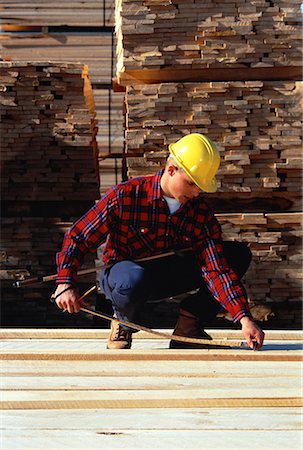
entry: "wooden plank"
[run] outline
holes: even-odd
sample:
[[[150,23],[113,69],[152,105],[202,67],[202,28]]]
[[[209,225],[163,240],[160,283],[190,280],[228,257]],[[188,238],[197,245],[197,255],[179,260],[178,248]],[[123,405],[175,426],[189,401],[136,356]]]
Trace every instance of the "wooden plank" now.
[[[248,378],[262,378],[273,379],[277,373],[281,376],[288,376],[293,380],[295,377],[300,378],[301,370],[300,362],[288,361],[226,361],[214,360],[210,361],[200,360],[187,361],[186,364],[182,364],[178,361],[170,360],[166,360],[164,364],[159,365],[158,361],[153,360],[145,361],[123,360],[115,361],[115,364],[109,364],[107,360],[93,361],[60,361],[60,365],[54,360],[28,360],[24,361],[20,360],[8,360],[1,362],[0,371],[3,377],[27,377],[31,376],[36,377],[52,376],[56,377],[60,376],[65,377],[95,377],[99,376],[110,377],[114,377],[123,375],[126,377],[159,377],[170,378],[176,376],[188,378],[207,378],[215,380],[221,378],[239,380],[243,377]]]
[[[269,425],[265,427],[260,426],[253,428],[249,423],[247,428],[241,425],[243,419],[237,415],[238,425],[234,422],[234,428],[226,430],[223,426],[219,429],[204,428],[204,423],[211,419],[215,424],[217,419],[215,415],[210,415],[210,410],[197,410],[195,416],[192,412],[191,419],[199,424],[200,429],[187,428],[188,421],[183,422],[180,418],[185,414],[186,410],[180,411],[166,410],[159,418],[165,416],[166,427],[154,430],[152,417],[157,416],[161,409],[145,410],[145,416],[149,418],[147,428],[129,430],[126,424],[125,429],[117,425],[120,416],[115,409],[112,414],[107,413],[116,425],[107,429],[103,425],[102,420],[97,422],[100,426],[96,426],[94,421],[95,417],[90,410],[88,425],[87,413],[83,418],[87,428],[78,430],[78,416],[75,416],[75,422],[66,429],[48,429],[47,415],[43,426],[37,430],[33,422],[32,427],[22,428],[22,436],[17,428],[13,427],[3,431],[2,438],[5,449],[44,448],[58,450],[69,450],[72,443],[77,443],[77,449],[98,448],[115,450],[120,449],[135,449],[139,442],[140,447],[145,450],[158,449],[171,449],[180,450],[201,448],[201,441],[210,450],[217,450],[222,448],[222,439],[226,448],[235,450],[242,447],[244,440],[248,442],[247,449],[252,450],[258,448],[272,448],[271,444],[274,438],[274,448],[280,450],[288,449],[299,450],[300,432],[298,424],[294,429],[285,429],[283,425],[273,428]],[[142,419],[141,409],[133,416],[129,410],[126,415],[124,409],[124,415],[129,418],[129,422],[141,423]],[[252,418],[259,414],[260,408],[251,414]],[[271,417],[272,408],[263,410]],[[53,411],[42,410],[39,414],[53,413]],[[236,410],[226,410],[230,415],[234,415]],[[72,409],[67,412],[62,411],[68,416],[74,412]],[[298,413],[297,409],[293,409],[294,413]],[[33,411],[27,411],[27,415]],[[264,423],[268,424],[269,420]]]
[[[2,340],[1,352],[10,352],[15,353],[24,352],[24,354],[37,351],[47,353],[68,351],[77,353],[81,352],[84,354],[96,353],[97,349],[103,353],[106,351],[106,341],[98,339],[95,339],[79,341],[68,339],[67,340],[63,339],[44,339],[40,341],[39,339],[29,339],[19,340],[16,339],[12,340]],[[303,350],[301,341],[268,341],[267,339],[262,348],[261,353],[276,352],[293,352],[298,351],[298,353]],[[158,350],[163,352],[168,349],[169,340],[164,339],[162,340],[157,339],[153,340],[142,340],[136,339],[132,347],[132,351],[149,350],[157,351]],[[209,350],[223,352],[228,351],[240,354],[250,352],[252,351],[247,347],[241,347],[232,347],[233,351],[228,348],[224,349],[218,349],[209,347]],[[228,340],[223,342],[229,342]]]
[[[291,430],[300,429],[300,419],[297,408],[282,408],[261,409],[247,408],[239,410],[219,409],[189,408],[184,410],[174,409],[167,410],[159,409],[151,414],[150,408],[137,410],[131,409],[126,414],[124,410],[114,410],[115,419],[113,423],[113,416],[106,410],[91,410],[89,424],[87,423],[87,410],[69,410],[68,414],[63,410],[43,410],[43,416],[40,410],[27,410],[25,419],[24,412],[19,410],[2,412],[2,418],[3,431],[15,429],[29,430],[33,427],[38,430],[45,430],[46,423],[49,431],[57,432],[59,423],[63,429],[67,429],[72,432],[77,430],[83,432],[89,430],[107,433],[134,431],[141,430],[145,431],[158,430],[191,431],[211,430],[215,431],[232,430],[263,431]]]
[[[28,340],[17,340],[11,341],[7,340],[3,340],[2,345],[2,351],[18,351],[29,352],[43,349],[46,352],[60,351],[67,350],[73,352],[77,352],[80,350],[84,353],[88,353],[95,352],[97,348],[104,352],[106,348],[107,341],[96,339],[79,341],[78,343],[72,340],[66,340],[62,339],[58,340],[48,340],[44,339],[42,342],[34,339],[30,339]],[[152,339],[140,341],[138,338],[132,346],[132,350],[137,350],[146,349],[146,342],[148,342],[148,346],[150,350],[164,350],[169,348],[170,339],[165,339],[161,340],[157,339],[153,340]],[[287,343],[283,341],[282,345],[278,348],[293,349],[293,350],[298,349],[297,345],[293,343]],[[226,346],[229,350],[228,342],[235,342],[233,341],[224,340],[223,342]],[[239,347],[235,346],[231,348],[238,349],[238,348],[247,349],[247,346]],[[208,348],[213,349],[210,345]],[[211,342],[217,342],[216,340]]]
[[[113,392],[114,396],[125,391],[132,391],[135,395],[142,396],[145,392],[165,390],[167,393],[179,391],[185,396],[195,391],[198,397],[202,396],[213,397],[221,396],[224,391],[225,397],[236,396],[239,389],[239,380],[220,378],[215,379],[202,377],[187,378],[186,375],[166,377],[160,376],[139,376],[135,377],[129,376],[91,376],[87,377],[83,376],[74,377],[64,376],[53,376],[49,377],[45,376],[25,376],[9,378],[5,377],[2,383],[1,389],[3,400],[6,401],[7,395],[20,393],[20,399],[36,394],[40,398],[44,398],[48,391],[54,392],[65,391],[62,395],[66,393],[73,394],[76,399],[81,393],[98,395],[104,392]],[[281,397],[301,397],[301,376],[284,376],[276,375],[274,379],[264,378],[260,387],[260,377],[246,377],[244,374],[241,378],[241,397],[261,396],[274,397],[278,390]]]
[[[108,410],[90,410],[89,415],[89,424],[87,418],[88,410],[69,410],[68,414],[63,410],[28,410],[25,417],[24,411],[17,410],[13,411],[9,410],[5,411],[1,418],[3,429],[2,434],[3,444],[6,449],[19,447],[52,448],[65,448],[70,449],[71,442],[77,442],[77,448],[124,448],[134,448],[134,442],[140,442],[140,447],[146,449],[159,448],[158,443],[165,444],[166,448],[186,449],[190,448],[197,449],[201,448],[201,439],[208,449],[220,450],[222,443],[222,435],[228,448],[240,448],[243,443],[243,435],[249,442],[248,449],[262,448],[274,438],[275,449],[299,448],[301,426],[297,408],[289,408],[269,408],[259,409],[247,408],[238,410],[232,409],[206,409],[202,408],[182,409],[158,409],[154,410],[146,409],[134,410],[113,410],[113,414],[109,414]],[[22,429],[22,436],[17,431]]]
[[[107,339],[110,329],[66,329],[62,328],[58,329],[47,329],[43,328],[39,329],[35,328],[0,328],[0,339],[7,339],[11,340],[16,339],[73,339]],[[298,341],[303,340],[303,331],[299,330],[265,330],[266,336],[266,340],[290,341],[294,340]],[[243,337],[241,330],[223,329],[225,330],[207,328],[206,332],[216,339],[226,338],[227,339],[240,339]],[[140,332],[133,334],[133,340],[144,339],[163,339],[156,336],[152,336],[148,333],[144,332]],[[156,330],[165,332],[164,333],[170,334],[174,331],[171,329]]]
[[[184,351],[176,350],[116,350],[112,351],[108,350],[105,352],[102,351],[94,353],[73,352],[68,354],[64,351],[60,352],[52,352],[46,353],[42,351],[28,352],[3,352],[0,356],[0,360],[37,360],[78,361],[105,360],[109,361],[126,360],[132,360],[137,361],[143,360],[147,361],[151,360],[162,361],[170,360],[183,361],[197,360],[210,361],[216,360],[225,361],[237,360],[238,361],[303,361],[303,356],[296,351],[288,351],[284,353],[278,351],[262,352],[244,351],[240,353],[233,350],[188,350]]]
[[[165,82],[198,82],[211,81],[254,80],[296,80],[300,81],[302,78],[302,72],[300,66],[290,66],[288,67],[276,67],[273,71],[273,67],[245,68],[235,68],[225,67],[224,70],[221,68],[191,68],[190,70],[175,67],[171,68],[154,69],[150,68],[145,68],[141,70],[130,69],[117,73],[117,82],[122,86],[134,85],[143,83],[150,84]]]
[[[93,392],[91,396],[86,393],[82,397],[78,391],[76,398],[73,392],[73,398],[69,397],[66,392],[59,392],[58,395],[50,395],[49,391],[45,392],[41,400],[41,392],[38,397],[28,393],[25,396],[19,391],[15,394],[19,397],[15,399],[13,395],[5,395],[4,392],[2,396],[4,400],[0,400],[0,409],[76,409],[92,409],[97,408],[108,409],[125,408],[123,409],[158,408],[241,408],[299,407],[303,406],[303,401],[301,397],[289,397],[286,393],[284,397],[247,397],[243,396],[239,397],[199,397],[199,394],[191,396],[182,392],[182,396],[178,395],[179,391],[171,390],[169,395],[163,395],[163,390],[159,393],[145,391],[141,397],[136,393],[119,391],[119,398],[111,395],[113,393],[98,395],[98,392]]]

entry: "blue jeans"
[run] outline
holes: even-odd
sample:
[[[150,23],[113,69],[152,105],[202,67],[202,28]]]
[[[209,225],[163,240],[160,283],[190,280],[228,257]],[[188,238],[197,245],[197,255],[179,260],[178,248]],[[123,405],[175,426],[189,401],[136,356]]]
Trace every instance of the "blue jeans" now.
[[[111,301],[114,312],[118,319],[135,322],[137,313],[144,305],[146,301],[176,296],[190,291],[197,290],[194,295],[190,295],[179,304],[181,308],[200,318],[203,324],[207,324],[213,320],[222,306],[215,300],[203,279],[193,252],[189,251],[144,262],[136,262],[129,260],[118,262],[102,271],[100,281],[105,296]],[[224,252],[229,265],[241,279],[248,268],[252,257],[251,252],[245,243],[235,242],[224,242]]]

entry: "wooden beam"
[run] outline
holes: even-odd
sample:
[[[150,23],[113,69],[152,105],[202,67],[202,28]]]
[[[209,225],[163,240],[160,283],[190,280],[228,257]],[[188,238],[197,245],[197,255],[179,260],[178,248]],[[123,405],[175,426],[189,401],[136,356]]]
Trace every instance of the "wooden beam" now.
[[[302,80],[302,67],[288,66],[286,67],[265,67],[249,68],[245,67],[229,68],[220,68],[180,69],[174,67],[159,69],[150,69],[128,70],[117,74],[117,83],[123,86],[146,83],[146,84],[176,82],[188,82],[221,81],[226,81],[247,80],[245,81],[260,80]]]
[[[238,351],[234,350],[166,350],[112,350],[100,351],[95,353],[81,352],[46,352],[42,350],[25,352],[3,352],[0,356],[0,360],[41,360],[74,361],[133,361],[203,361],[212,361],[216,360],[221,361],[303,361],[302,355],[296,351],[284,351],[254,352],[250,350],[242,350]]]
[[[2,328],[0,331],[0,339],[3,340],[26,339],[76,339],[77,341],[85,339],[106,339],[109,333],[109,329],[68,329],[20,328]],[[266,336],[266,340],[291,341],[298,341],[303,340],[303,331],[299,330],[265,330]],[[220,339],[224,338],[229,339],[242,339],[242,334],[241,330],[231,329],[206,329],[206,332],[211,335],[215,339]],[[163,339],[157,336],[152,336],[148,333],[141,332],[133,334],[133,340],[144,339]],[[173,330],[163,329],[159,331],[170,334]]]

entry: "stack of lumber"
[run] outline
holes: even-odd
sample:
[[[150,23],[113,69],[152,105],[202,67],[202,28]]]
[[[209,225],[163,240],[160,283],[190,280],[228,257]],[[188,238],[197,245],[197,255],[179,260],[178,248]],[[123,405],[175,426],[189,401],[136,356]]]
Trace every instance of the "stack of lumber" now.
[[[233,2],[193,2],[185,0],[170,2],[131,0],[118,0],[116,8],[117,56],[117,81],[126,88],[126,112],[125,148],[128,165],[128,175],[132,177],[151,173],[163,166],[169,145],[188,133],[195,132],[206,134],[218,144],[222,162],[218,175],[218,192],[207,196],[223,226],[224,239],[248,241],[253,253],[253,262],[245,280],[251,302],[275,304],[276,321],[284,326],[300,326],[301,314],[297,306],[302,295],[300,258],[302,254],[301,239],[302,134],[301,27],[300,2],[277,2],[237,0]],[[276,312],[283,304],[284,308],[283,316]]]
[[[114,21],[114,5],[112,1],[108,0],[104,0],[102,5],[100,1],[92,0],[80,0],[71,2],[67,0],[56,1],[51,3],[47,0],[33,0],[26,2],[23,0],[11,0],[2,5],[0,16],[8,29],[8,25],[15,26],[64,26],[68,25],[79,26],[104,26],[113,25]]]
[[[1,264],[8,268],[21,267],[30,267],[33,274],[44,275],[54,270],[54,252],[61,248],[63,236],[70,226],[72,222],[64,222],[59,218],[37,217],[10,217],[2,219],[2,224],[1,237],[2,247]]]
[[[12,286],[13,273],[25,270],[32,276],[43,275],[55,272],[55,254],[61,247],[64,233],[71,224],[64,219],[67,215],[70,221],[82,215],[84,204],[91,206],[99,196],[96,135],[97,125],[91,86],[87,74],[87,67],[74,63],[48,63],[42,62],[32,63],[2,62],[0,66],[1,82],[1,157],[3,170],[1,178],[1,202],[5,215],[2,219],[1,248],[1,278],[5,280],[2,284],[2,309],[9,314],[24,312],[21,317],[26,321],[26,317],[46,308],[46,305],[23,303],[22,309],[15,299],[23,300],[28,298],[41,300],[45,293],[22,290],[18,294]],[[47,288],[53,290],[53,283]]]
[[[125,94],[120,92],[113,92],[107,89],[94,88],[93,92],[96,110],[96,117],[98,121],[98,133],[96,137],[98,143],[100,160],[105,153],[119,155],[121,160],[124,146],[124,125],[123,112],[124,98]],[[100,177],[104,175],[103,171],[100,168]]]
[[[2,277],[7,278],[2,284],[4,290],[2,312],[8,324],[30,325],[32,320],[37,326],[63,324],[70,326],[79,324],[79,318],[73,320],[48,305],[49,292],[54,288],[53,282],[17,291],[11,288],[12,278],[27,275],[44,275],[55,272],[55,253],[60,249],[64,233],[71,222],[83,214],[108,187],[121,181],[121,161],[123,149],[123,94],[112,90],[112,68],[115,64],[113,47],[114,3],[107,0],[100,2],[89,0],[78,2],[56,2],[11,0],[1,7],[0,16],[3,31],[0,37],[0,54],[2,59],[22,64],[40,62],[49,67],[49,61],[56,66],[80,67],[84,64],[88,67],[89,77],[94,95],[93,117],[94,131],[84,124],[88,118],[88,106],[79,104],[70,107],[70,121],[64,126],[62,118],[58,118],[54,136],[54,126],[47,119],[51,119],[52,103],[49,111],[40,112],[45,115],[44,130],[31,123],[30,114],[34,112],[27,106],[27,122],[36,139],[41,131],[41,139],[52,138],[37,149],[34,141],[35,152],[31,152],[32,163],[25,159],[29,152],[13,154],[13,149],[5,162],[7,170],[3,177],[6,196],[2,196],[6,218],[3,227]],[[67,83],[65,97],[69,102],[81,93],[79,80],[76,76]],[[94,277],[87,276],[80,279],[80,292],[93,283]],[[67,142],[72,134],[72,128],[83,141],[83,145],[78,141]],[[103,159],[110,153],[121,155],[118,159]],[[31,94],[35,99],[39,94],[27,88],[28,101]],[[93,148],[87,139],[88,133],[94,136]],[[10,126],[19,119],[15,113],[11,118]],[[64,98],[55,98],[57,106],[64,103]],[[95,168],[100,174],[99,191]],[[93,266],[93,262],[88,260],[87,265]],[[18,160],[17,155],[24,157]],[[18,111],[11,107],[11,111]]]
[[[301,66],[301,55],[302,37],[300,29],[300,0],[272,2],[264,0],[253,2],[246,0],[236,0],[232,2],[213,1],[209,2],[192,2],[181,0],[163,2],[155,0],[116,0],[117,70],[122,78],[133,70],[156,69],[164,68],[183,69],[208,68],[253,68],[264,67]]]
[[[118,157],[116,158],[102,158],[99,163],[99,168],[102,179],[101,181],[102,185],[102,192],[108,190],[114,185],[119,184],[122,180],[122,174],[123,170],[122,165],[122,159]]]
[[[35,61],[46,62],[53,61],[63,64],[67,61],[74,63],[81,62],[88,66],[89,76],[92,86],[95,106],[96,118],[98,122],[98,127],[96,138],[98,145],[100,179],[100,192],[103,193],[109,188],[103,177],[103,166],[102,162],[104,155],[119,154],[122,160],[124,133],[123,105],[124,99],[124,93],[112,91],[111,85],[112,65],[112,39],[110,31],[100,33],[93,30],[89,33],[52,32],[43,34],[32,32],[26,34],[21,32],[12,34],[6,33],[0,40],[2,47],[2,57],[12,59],[19,62]],[[110,185],[115,184],[115,163],[109,159],[108,164],[112,166],[110,181]],[[120,181],[122,171],[118,171]],[[108,170],[105,177],[108,178]]]
[[[253,255],[253,261],[246,275],[244,281],[250,301],[255,304],[266,305],[274,311],[275,317],[270,319],[281,327],[300,327],[301,319],[302,279],[303,275],[302,268],[302,213],[245,213],[241,214],[216,214],[222,228],[224,240],[234,240],[248,243]],[[285,309],[285,302],[290,307]]]
[[[97,136],[100,152],[100,173],[103,169],[102,161],[105,155],[114,154],[122,155],[123,147],[123,94],[112,90],[112,72],[115,64],[113,28],[114,22],[114,3],[109,1],[99,2],[88,0],[70,3],[66,1],[51,3],[44,1],[35,1],[25,2],[16,0],[5,4],[0,12],[0,18],[3,24],[3,32],[0,36],[0,54],[3,59],[17,61],[72,62],[86,64],[89,69],[89,75],[94,93],[97,118],[100,125]],[[100,181],[100,194],[105,193],[109,184],[114,185],[117,179],[121,180],[121,174],[116,168],[115,161],[109,161],[112,168],[110,178],[107,170],[106,176],[107,182]],[[100,95],[101,89],[104,93]]]
[[[1,186],[4,200],[10,201],[21,200],[28,201],[71,200],[88,198],[93,200],[98,197],[98,187],[96,181],[96,140],[97,126],[94,112],[90,113],[90,104],[93,109],[91,89],[85,82],[89,83],[85,69],[81,64],[27,63],[3,62],[0,67],[1,81],[1,157],[5,170],[1,178]],[[89,104],[84,95],[84,86],[87,86]]]
[[[167,149],[167,145],[179,139],[186,132],[200,132],[212,138],[219,146],[222,161],[218,177],[220,181],[220,191],[253,192],[275,190],[298,192],[301,186],[302,152],[301,154],[301,102],[303,87],[302,82],[286,81],[230,81],[228,82],[186,83],[168,83],[128,86],[126,100],[128,108],[126,139],[126,151],[128,155],[138,156]],[[129,176],[135,175],[141,169],[137,160],[131,160],[135,167],[130,167]],[[152,163],[157,163],[156,152]],[[163,156],[159,152],[160,162]],[[142,164],[141,171],[146,170]]]
[[[263,351],[255,352],[242,348],[222,350],[168,350],[168,341],[151,337],[141,332],[134,335],[133,350],[105,350],[108,331],[80,330],[2,329],[1,373],[2,377],[1,408],[2,444],[5,449],[43,448],[59,450],[74,448],[81,449],[169,449],[182,450],[206,448],[210,450],[243,448],[243,441],[248,449],[300,449],[300,428],[301,386],[302,332],[268,331]],[[207,330],[214,338],[241,341],[242,337],[239,331]]]
[[[108,31],[101,34],[97,31],[93,29],[88,33],[73,32],[63,31],[64,32],[55,31],[43,33],[34,31],[24,32],[5,33],[0,39],[2,59],[10,59],[20,62],[51,61],[61,63],[76,63],[80,62],[88,66],[91,82],[95,84],[101,83],[106,84],[110,83],[111,77],[111,59],[112,55],[111,44],[112,37],[110,32]]]

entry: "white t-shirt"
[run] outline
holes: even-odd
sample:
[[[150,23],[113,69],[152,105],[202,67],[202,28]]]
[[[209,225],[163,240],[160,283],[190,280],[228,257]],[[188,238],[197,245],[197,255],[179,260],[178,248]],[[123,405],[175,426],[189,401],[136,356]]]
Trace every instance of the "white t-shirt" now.
[[[165,196],[163,196],[167,203],[171,214],[172,214],[178,210],[181,205],[181,203],[179,202],[174,198],[169,197]]]

